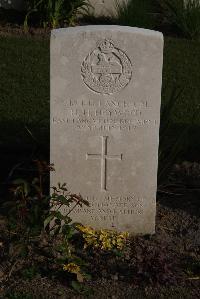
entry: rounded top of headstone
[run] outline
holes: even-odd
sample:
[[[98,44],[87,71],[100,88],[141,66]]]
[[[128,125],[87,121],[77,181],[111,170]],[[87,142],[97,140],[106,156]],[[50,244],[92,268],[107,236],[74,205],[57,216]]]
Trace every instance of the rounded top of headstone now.
[[[84,26],[78,26],[74,27],[62,28],[55,29],[51,31],[51,36],[56,36],[60,35],[71,34],[79,32],[88,32],[107,31],[114,31],[119,32],[132,33],[139,34],[151,37],[163,39],[163,35],[161,32],[153,30],[146,29],[135,27],[126,26],[112,25],[88,25]]]

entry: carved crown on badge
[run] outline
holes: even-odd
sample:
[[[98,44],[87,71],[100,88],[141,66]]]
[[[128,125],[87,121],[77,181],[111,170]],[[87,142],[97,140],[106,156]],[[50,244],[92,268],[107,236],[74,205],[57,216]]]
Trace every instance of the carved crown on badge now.
[[[112,41],[107,39],[104,40],[99,42],[98,41],[97,45],[101,51],[103,53],[107,54],[112,52],[114,48],[114,45]]]

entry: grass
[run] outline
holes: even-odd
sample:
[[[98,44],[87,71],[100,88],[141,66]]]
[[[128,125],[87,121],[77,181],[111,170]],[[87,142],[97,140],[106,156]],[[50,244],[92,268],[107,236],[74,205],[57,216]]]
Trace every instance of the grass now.
[[[12,143],[20,146],[25,146],[22,137],[26,137],[31,140],[25,128],[26,125],[40,142],[48,143],[49,117],[49,44],[49,40],[38,40],[29,38],[7,37],[0,37],[0,96],[1,100],[0,109],[0,120],[1,138],[0,145],[4,145]]]
[[[174,86],[180,89],[184,89],[178,101],[173,110],[172,125],[172,134],[175,138],[181,134],[184,130],[188,128],[188,135],[185,141],[185,147],[183,150],[183,158],[191,160],[199,160],[200,144],[199,134],[200,128],[200,113],[199,109],[200,101],[200,90],[199,86],[200,78],[200,73],[198,70],[200,66],[200,43],[184,39],[169,38],[165,38],[164,58],[163,77],[163,83],[162,102],[164,103],[168,100],[170,92]]]
[[[157,0],[159,5],[160,5],[161,13],[165,22],[169,24],[172,28],[173,26],[173,31],[177,31],[179,35],[187,38],[196,40],[200,40],[200,4],[199,0],[161,0],[159,1]]]
[[[1,132],[0,145],[0,149],[14,151],[18,148],[21,149],[33,146],[33,139],[26,128],[27,127],[40,144],[44,145],[47,150],[49,147],[49,103],[50,99],[49,90],[49,39],[39,39],[27,37],[9,36],[11,37],[0,37],[0,128]],[[165,38],[163,79],[163,101],[167,100],[170,89],[175,86],[179,87],[184,89],[182,96],[174,111],[173,120],[174,126],[187,126],[193,121],[193,130],[191,136],[191,145],[196,152],[198,142],[198,153],[200,148],[200,142],[197,137],[200,125],[200,115],[195,120],[193,116],[199,103],[200,93],[199,83],[200,81],[200,43],[198,42],[181,39],[171,38]]]
[[[176,86],[180,88],[184,88],[182,98],[174,114],[173,121],[177,123],[182,123],[189,124],[191,121],[191,117],[199,104],[200,92],[199,84],[200,80],[200,72],[198,71],[200,67],[200,43],[184,39],[166,38],[165,37],[164,57],[163,82],[164,89],[168,86]],[[163,101],[165,101],[168,95],[167,91],[163,93]],[[197,118],[194,124],[200,124],[200,117]]]

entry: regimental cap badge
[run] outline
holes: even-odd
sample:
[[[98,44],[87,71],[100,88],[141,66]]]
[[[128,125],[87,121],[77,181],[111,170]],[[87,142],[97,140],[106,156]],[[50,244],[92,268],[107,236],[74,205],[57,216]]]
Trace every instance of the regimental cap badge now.
[[[81,67],[81,71],[82,79],[89,89],[98,93],[105,94],[112,94],[119,91],[125,87],[130,82],[132,75],[132,67],[131,62],[127,55],[121,50],[117,48],[112,40],[108,39],[104,39],[97,42],[97,48],[90,52],[83,62]]]

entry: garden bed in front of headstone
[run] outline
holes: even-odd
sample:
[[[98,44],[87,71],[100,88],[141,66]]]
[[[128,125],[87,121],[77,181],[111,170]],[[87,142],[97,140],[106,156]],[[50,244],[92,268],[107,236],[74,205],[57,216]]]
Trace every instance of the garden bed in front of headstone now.
[[[52,254],[53,250],[57,244],[44,235],[30,242],[28,250],[20,255],[16,245],[18,236],[13,235],[8,229],[6,219],[2,217],[0,229],[1,233],[1,254],[2,262],[0,275],[1,283],[1,298],[84,298],[88,296],[99,298],[172,298],[198,298],[199,291],[200,267],[199,237],[200,233],[199,210],[198,204],[200,191],[198,187],[191,184],[192,179],[199,165],[193,165],[188,162],[182,165],[176,166],[171,176],[171,188],[158,190],[156,229],[156,235],[135,236],[130,238],[123,252],[115,254],[112,252],[88,248],[84,249],[80,246],[80,257],[87,263],[87,272],[92,276],[80,285],[84,286],[75,291],[71,288],[69,276],[64,272],[58,274],[56,261]]]

